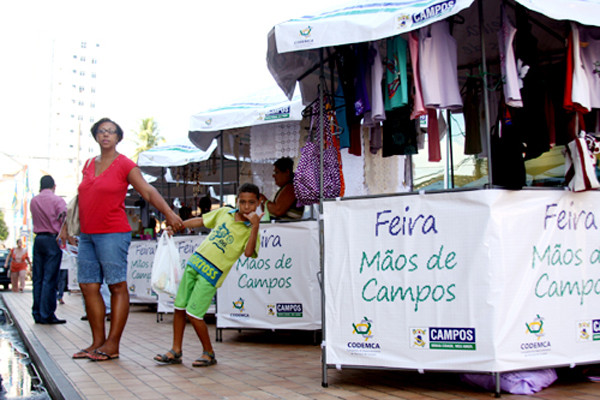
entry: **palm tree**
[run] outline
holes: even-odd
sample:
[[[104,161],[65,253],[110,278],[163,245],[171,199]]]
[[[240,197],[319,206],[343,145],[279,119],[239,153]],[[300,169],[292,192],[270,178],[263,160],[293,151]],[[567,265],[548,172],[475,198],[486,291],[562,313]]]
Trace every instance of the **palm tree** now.
[[[165,140],[160,134],[156,123],[153,117],[142,119],[141,124],[137,133],[136,145],[137,145],[133,158],[133,161],[137,162],[138,157],[141,152],[148,150],[152,148],[165,141]]]

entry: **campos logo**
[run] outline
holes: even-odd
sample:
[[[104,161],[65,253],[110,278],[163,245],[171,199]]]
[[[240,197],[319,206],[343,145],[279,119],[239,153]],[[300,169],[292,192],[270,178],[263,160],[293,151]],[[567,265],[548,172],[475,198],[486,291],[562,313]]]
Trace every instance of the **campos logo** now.
[[[577,335],[579,341],[600,341],[600,320],[596,319],[594,320],[589,320],[581,321],[577,322]]]
[[[590,321],[582,321],[577,323],[577,325],[578,337],[579,341],[590,341],[592,337],[591,334],[591,329],[592,327]]]
[[[410,23],[411,19],[410,15],[406,14],[401,14],[400,16],[396,17],[397,24],[397,28],[398,30],[402,30],[408,27],[409,23]]]
[[[275,316],[275,306],[274,304],[270,304],[268,305],[267,306],[267,315],[270,316]]]
[[[427,328],[412,328],[410,329],[411,337],[411,347],[414,348],[426,348],[427,344]]]

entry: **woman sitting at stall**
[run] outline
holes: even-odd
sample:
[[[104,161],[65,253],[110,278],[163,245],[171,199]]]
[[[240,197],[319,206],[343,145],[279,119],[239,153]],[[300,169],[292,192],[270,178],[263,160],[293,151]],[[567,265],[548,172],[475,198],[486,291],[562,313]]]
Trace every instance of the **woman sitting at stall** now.
[[[303,214],[303,207],[297,205],[297,201],[294,190],[293,182],[294,174],[293,169],[294,163],[291,158],[283,157],[274,162],[274,171],[273,176],[275,183],[279,188],[273,200],[269,201],[262,193],[260,196],[261,205],[264,211],[269,213],[272,219],[289,220],[293,220],[300,219]]]

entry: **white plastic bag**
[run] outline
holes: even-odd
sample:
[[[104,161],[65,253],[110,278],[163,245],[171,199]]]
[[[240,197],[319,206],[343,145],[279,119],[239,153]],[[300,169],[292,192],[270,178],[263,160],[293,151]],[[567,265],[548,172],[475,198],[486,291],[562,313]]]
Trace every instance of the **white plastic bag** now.
[[[157,249],[155,255],[152,269],[151,280],[151,286],[154,291],[166,293],[174,297],[177,293],[178,288],[182,275],[179,253],[174,243],[174,239],[164,232],[158,241]]]

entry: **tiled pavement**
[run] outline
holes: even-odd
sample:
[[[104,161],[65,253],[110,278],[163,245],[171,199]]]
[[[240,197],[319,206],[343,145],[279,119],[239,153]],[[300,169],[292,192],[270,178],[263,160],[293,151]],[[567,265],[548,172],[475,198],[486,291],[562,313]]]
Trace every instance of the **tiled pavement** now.
[[[322,387],[320,347],[313,344],[313,335],[307,332],[279,332],[244,330],[224,330],[222,342],[214,342],[214,324],[210,328],[218,361],[217,365],[207,368],[193,368],[190,363],[201,354],[201,347],[190,324],[185,330],[183,365],[159,366],[152,361],[153,356],[170,348],[172,314],[165,315],[162,322],[157,322],[157,314],[147,306],[132,305],[129,319],[122,340],[119,359],[105,362],[70,359],[73,353],[89,344],[90,334],[87,322],[81,321],[82,305],[80,293],[65,294],[65,304],[58,307],[57,315],[69,321],[63,325],[35,325],[31,317],[31,293],[3,292],[4,302],[23,335],[38,369],[44,372],[46,383],[55,398],[76,399],[235,399],[407,399],[416,400],[439,399],[489,399],[495,396],[491,393],[472,388],[460,382],[457,374],[382,370],[327,370],[328,387]],[[561,399],[600,400],[600,383],[589,382],[573,372],[562,371],[558,382],[535,395],[521,396],[502,394],[502,398],[519,399]]]

